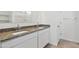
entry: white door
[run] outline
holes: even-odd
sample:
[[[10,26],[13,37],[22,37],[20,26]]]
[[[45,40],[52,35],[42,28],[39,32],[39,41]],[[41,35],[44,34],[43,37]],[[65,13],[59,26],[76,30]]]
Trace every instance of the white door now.
[[[63,20],[62,24],[63,22],[63,27],[62,25],[63,29],[62,38],[66,40],[76,41],[74,39],[75,33],[75,29],[74,31],[75,27],[74,14],[74,12],[70,11],[63,11],[62,16]]]
[[[64,34],[63,39],[74,41],[75,32],[74,28],[75,30],[75,23],[73,18],[64,18],[63,20],[64,30],[63,36]]]
[[[62,11],[50,11],[45,14],[46,16],[47,23],[51,25],[50,29],[51,37],[50,43],[56,45],[57,45],[57,44],[59,40],[60,38],[61,40],[61,34],[60,36],[61,33],[59,32],[63,30],[61,30],[62,22]]]

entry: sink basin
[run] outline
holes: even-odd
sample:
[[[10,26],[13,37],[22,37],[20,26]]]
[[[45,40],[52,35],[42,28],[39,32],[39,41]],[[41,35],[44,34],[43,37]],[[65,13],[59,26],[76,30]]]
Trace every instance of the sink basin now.
[[[30,31],[22,31],[18,32],[12,33],[13,35],[17,35],[25,33],[28,33]]]
[[[39,27],[39,29],[43,29],[45,27]]]

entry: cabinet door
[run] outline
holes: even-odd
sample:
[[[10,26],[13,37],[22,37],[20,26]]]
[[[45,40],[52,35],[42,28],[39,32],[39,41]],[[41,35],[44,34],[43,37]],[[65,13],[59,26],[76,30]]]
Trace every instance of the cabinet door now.
[[[37,38],[37,34],[36,33],[32,33],[30,34],[16,38],[14,39],[8,40],[4,42],[2,42],[2,47],[5,48],[9,48],[14,47],[22,43],[23,41],[25,45],[25,41],[26,43],[29,39],[36,38]]]
[[[42,48],[49,43],[50,36],[49,38],[50,34],[49,36],[49,28],[44,30],[39,31],[38,36],[38,47],[41,48]]]
[[[37,48],[37,38],[32,38],[27,40],[26,40],[15,46],[13,47],[16,48]]]

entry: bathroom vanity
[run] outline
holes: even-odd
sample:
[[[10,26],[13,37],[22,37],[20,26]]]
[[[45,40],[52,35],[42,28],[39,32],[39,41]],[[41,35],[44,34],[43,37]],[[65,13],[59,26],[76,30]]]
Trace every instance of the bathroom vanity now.
[[[16,31],[16,27],[15,29],[14,27],[13,30],[9,30],[12,29],[12,28],[9,29],[7,30],[9,31],[5,31],[5,32],[3,31],[7,29],[2,30],[0,30],[2,33],[1,35],[0,33],[1,47],[4,48],[42,48],[46,46],[49,42],[50,37],[49,33],[50,35],[50,25],[41,25],[41,24],[37,26],[36,25],[28,26],[24,27],[26,26],[20,28],[20,30],[18,31]]]

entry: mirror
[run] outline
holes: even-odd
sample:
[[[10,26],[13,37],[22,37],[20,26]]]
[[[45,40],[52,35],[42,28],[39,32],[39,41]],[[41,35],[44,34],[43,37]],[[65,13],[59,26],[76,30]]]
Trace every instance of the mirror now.
[[[0,23],[27,23],[31,22],[31,11],[0,11]]]
[[[0,11],[0,23],[8,23],[12,20],[10,20],[11,16],[11,12],[9,11]]]

